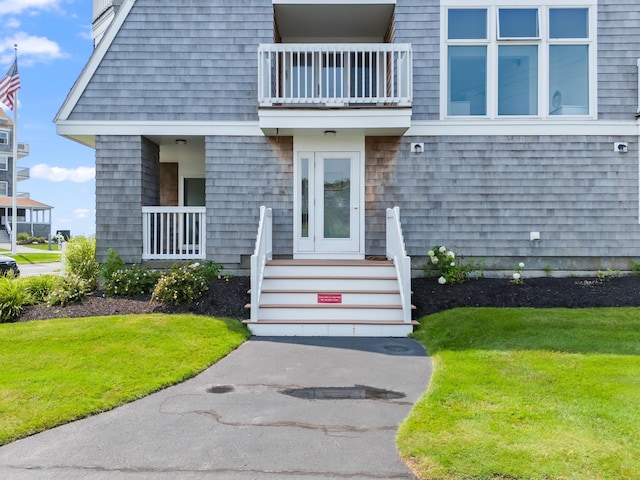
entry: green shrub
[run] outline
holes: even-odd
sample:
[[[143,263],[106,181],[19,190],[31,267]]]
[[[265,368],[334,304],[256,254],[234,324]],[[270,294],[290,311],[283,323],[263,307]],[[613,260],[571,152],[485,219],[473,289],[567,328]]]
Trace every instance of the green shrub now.
[[[196,264],[178,265],[174,265],[171,270],[163,274],[158,281],[152,295],[152,300],[155,300],[170,304],[177,305],[181,303],[194,301],[200,297],[204,291],[208,288],[201,264]]]
[[[435,272],[438,277],[438,283],[443,284],[452,284],[462,282],[466,280],[470,277],[477,278],[484,276],[484,260],[469,261],[463,264],[463,257],[458,255],[457,250],[449,250],[446,246],[436,245],[427,253],[430,259],[423,269],[427,273]]]
[[[67,244],[64,257],[65,267],[65,273],[70,275],[79,277],[84,280],[86,285],[90,290],[94,290],[97,286],[99,270],[99,265],[96,259],[96,243],[94,238],[74,237]]]
[[[119,255],[113,249],[109,248],[107,252],[108,254],[108,259],[100,265],[100,277],[107,282],[116,271],[124,269],[125,265],[123,261]]]
[[[159,273],[144,267],[138,265],[134,265],[130,270],[124,268],[111,272],[104,283],[103,288],[107,296],[138,296],[143,295],[154,290],[160,276]]]
[[[10,276],[0,276],[0,323],[10,322],[16,319],[20,314],[24,306],[32,303],[31,297],[21,283],[9,275]]]
[[[211,281],[220,278],[221,271],[225,268],[224,267],[211,261],[206,261],[201,265],[203,275],[207,281]]]
[[[63,282],[63,278],[56,275],[39,275],[41,276],[36,276],[21,278],[20,282],[23,287],[31,297],[33,303],[44,303],[51,292]]]
[[[78,302],[85,298],[87,293],[92,290],[91,289],[86,280],[76,275],[70,274],[62,277],[62,281],[51,291],[47,298],[47,304],[50,306],[58,305],[65,306],[69,304]]]

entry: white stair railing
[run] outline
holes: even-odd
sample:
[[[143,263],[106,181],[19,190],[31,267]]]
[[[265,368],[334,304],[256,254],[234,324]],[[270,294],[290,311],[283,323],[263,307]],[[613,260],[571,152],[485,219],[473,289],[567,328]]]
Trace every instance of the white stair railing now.
[[[398,280],[403,311],[403,319],[405,323],[411,323],[411,258],[407,256],[405,246],[400,219],[400,210],[398,206],[386,209],[386,255],[389,260],[393,260],[396,270]]]
[[[251,314],[250,318],[251,322],[257,322],[263,278],[267,260],[272,260],[272,209],[261,205],[260,210],[260,216],[257,236],[254,253],[251,257]]]

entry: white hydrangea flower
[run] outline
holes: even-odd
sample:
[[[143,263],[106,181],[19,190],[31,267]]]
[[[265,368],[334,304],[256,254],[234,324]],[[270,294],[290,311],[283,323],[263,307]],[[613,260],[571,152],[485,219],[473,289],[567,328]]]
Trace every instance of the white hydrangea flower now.
[[[450,265],[451,267],[455,267],[455,262],[451,262]]]
[[[433,250],[429,250],[427,253],[429,257],[434,257],[435,254]]]
[[[438,258],[436,257],[432,257],[431,260],[433,264],[437,264],[438,262]]]
[[[439,277],[438,282],[439,284],[443,285],[447,283],[447,282],[444,276],[440,276],[442,277]]]
[[[441,253],[445,253],[447,249],[445,246],[440,246],[439,248],[439,252]]]
[[[447,257],[450,257],[448,258],[454,259],[455,257],[455,253],[453,251],[449,251],[448,253],[447,251]]]
[[[519,268],[524,268],[525,266],[524,262],[520,262],[518,265]]]
[[[513,275],[513,279],[517,281],[520,280],[521,277],[519,273],[517,272],[516,271]]]

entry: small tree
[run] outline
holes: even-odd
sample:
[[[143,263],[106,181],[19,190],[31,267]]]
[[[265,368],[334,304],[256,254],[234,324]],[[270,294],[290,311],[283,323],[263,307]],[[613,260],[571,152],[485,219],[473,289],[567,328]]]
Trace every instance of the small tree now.
[[[65,274],[79,277],[84,281],[89,289],[95,290],[97,287],[99,272],[99,264],[96,260],[96,243],[95,238],[77,237],[73,237],[67,244],[64,255],[65,269]]]

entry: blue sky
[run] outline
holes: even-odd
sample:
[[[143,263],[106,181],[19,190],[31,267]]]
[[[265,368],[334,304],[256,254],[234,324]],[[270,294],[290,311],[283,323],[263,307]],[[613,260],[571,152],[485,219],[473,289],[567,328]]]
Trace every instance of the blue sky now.
[[[94,150],[57,135],[53,119],[94,49],[91,34],[92,0],[0,0],[0,77],[5,75],[13,61],[14,44],[18,44],[18,62],[22,88],[19,92],[18,121],[18,139],[29,144],[31,155],[19,161],[19,166],[31,168],[31,179],[17,183],[18,192],[29,192],[32,199],[52,206],[52,234],[59,230],[70,230],[73,236],[95,234],[95,160]],[[13,112],[4,109],[8,116],[13,119]]]

